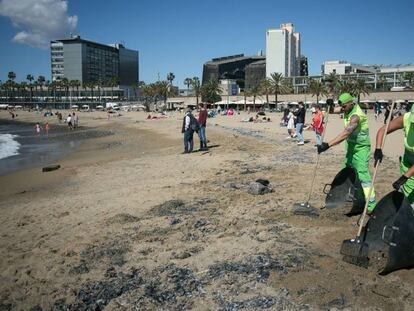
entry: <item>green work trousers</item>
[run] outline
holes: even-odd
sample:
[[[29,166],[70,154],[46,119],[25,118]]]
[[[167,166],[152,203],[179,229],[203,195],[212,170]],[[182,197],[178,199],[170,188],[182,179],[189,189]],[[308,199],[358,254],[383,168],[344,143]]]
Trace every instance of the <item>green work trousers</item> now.
[[[361,183],[365,197],[365,200],[368,200],[368,212],[372,212],[376,206],[375,193],[374,189],[372,189],[371,195],[369,198],[369,192],[372,185],[372,180],[368,168],[369,168],[370,152],[370,146],[366,145],[347,143],[347,150],[346,157],[344,162],[344,166],[354,168]]]

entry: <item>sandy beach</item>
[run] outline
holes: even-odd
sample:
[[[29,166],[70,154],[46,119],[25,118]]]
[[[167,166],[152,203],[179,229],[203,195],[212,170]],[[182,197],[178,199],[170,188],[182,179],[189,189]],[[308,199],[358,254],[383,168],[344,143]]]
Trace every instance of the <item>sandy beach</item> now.
[[[220,116],[208,119],[207,132],[210,147],[209,151],[183,154],[181,127],[183,114],[171,113],[168,118],[147,120],[145,112],[126,112],[107,121],[106,112],[80,113],[81,130],[110,131],[111,135],[88,137],[74,150],[52,164],[61,164],[61,169],[45,173],[38,167],[17,171],[0,177],[0,287],[0,310],[317,310],[411,310],[414,303],[414,270],[401,270],[385,276],[343,262],[339,250],[342,240],[356,236],[358,217],[333,216],[321,209],[319,217],[296,216],[291,213],[293,204],[306,200],[316,159],[315,137],[312,131],[305,132],[306,145],[300,146],[286,138],[287,130],[279,126],[281,113],[270,113],[271,123],[243,123],[246,113],[230,117]],[[385,157],[377,177],[376,190],[378,200],[392,190],[391,184],[399,177],[398,158],[403,150],[402,131],[389,135],[384,151]],[[344,155],[344,146],[337,146],[322,154],[311,203],[320,209],[324,202],[323,186],[332,180],[341,167]],[[254,196],[247,191],[248,184],[260,178],[269,180],[274,192]],[[330,115],[325,141],[331,139],[343,129],[343,122],[338,115]],[[22,122],[45,122],[45,118],[36,113],[20,112],[17,119]],[[383,125],[383,114],[377,122],[369,110],[370,135],[373,143],[377,129]],[[61,126],[54,117],[49,117],[50,132]],[[0,120],[10,118],[7,112],[0,111]],[[195,149],[199,140],[195,135]]]

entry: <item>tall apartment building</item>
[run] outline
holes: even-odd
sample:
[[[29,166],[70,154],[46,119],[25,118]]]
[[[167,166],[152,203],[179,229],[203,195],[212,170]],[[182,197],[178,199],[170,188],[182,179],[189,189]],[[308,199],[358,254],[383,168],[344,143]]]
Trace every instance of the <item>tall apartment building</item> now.
[[[300,72],[301,39],[299,33],[294,32],[294,25],[290,22],[285,24],[281,24],[279,29],[269,29],[266,33],[266,76],[270,78],[270,74],[274,72],[281,73],[284,77],[299,76]]]
[[[50,45],[51,49],[51,61],[52,81],[58,80],[64,78],[71,80],[78,80],[82,83],[96,82],[100,81],[107,82],[114,78],[118,79],[119,85],[128,86],[135,84],[139,81],[139,60],[138,51],[127,49],[122,44],[106,45],[82,39],[78,36],[71,38],[51,41]]]

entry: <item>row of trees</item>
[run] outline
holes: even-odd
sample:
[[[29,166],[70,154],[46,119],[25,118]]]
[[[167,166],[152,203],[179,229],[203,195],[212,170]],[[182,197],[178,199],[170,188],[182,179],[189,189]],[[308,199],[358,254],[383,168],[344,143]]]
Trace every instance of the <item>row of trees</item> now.
[[[365,79],[361,78],[340,79],[336,74],[331,74],[319,79],[308,78],[304,87],[306,93],[308,93],[316,97],[316,101],[319,102],[319,99],[324,96],[330,96],[336,99],[340,93],[348,92],[357,97],[359,101],[361,95],[364,94],[368,95],[370,91],[370,86],[366,84]],[[292,79],[283,77],[281,73],[272,73],[270,77],[264,79],[256,86],[250,88],[245,91],[245,96],[249,96],[253,97],[253,101],[254,103],[257,96],[266,96],[266,102],[269,102],[269,95],[271,94],[275,96],[275,102],[278,102],[278,95],[293,93]]]
[[[171,72],[167,76],[167,80],[163,81],[158,81],[150,84],[146,84],[142,81],[140,85],[141,95],[148,110],[151,104],[157,105],[159,101],[163,101],[166,107],[168,97],[175,96],[177,95],[176,89],[173,88],[172,81],[174,80],[174,76]],[[217,81],[211,80],[203,85],[202,86],[200,80],[197,76],[192,78],[186,78],[184,82],[188,89],[193,91],[196,98],[196,105],[198,105],[200,101],[200,97],[203,102],[212,103],[216,102],[221,100],[222,91]]]
[[[37,79],[30,73],[26,77],[27,82],[25,81],[19,83],[15,81],[17,75],[13,72],[8,72],[8,81],[2,82],[0,80],[0,88],[10,101],[16,97],[25,98],[29,98],[32,103],[34,95],[35,93],[37,97],[53,97],[53,100],[58,100],[62,98],[62,93],[68,98],[71,91],[75,97],[79,97],[80,89],[86,90],[86,91],[90,90],[90,95],[92,99],[94,96],[94,90],[100,98],[102,88],[107,87],[111,87],[111,96],[113,99],[115,92],[115,88],[119,85],[119,81],[117,77],[114,77],[106,81],[102,81],[83,83],[83,84],[78,80],[68,80],[66,77],[60,80],[52,81],[46,80],[44,76],[38,76]],[[137,88],[140,86],[137,84],[132,88]]]

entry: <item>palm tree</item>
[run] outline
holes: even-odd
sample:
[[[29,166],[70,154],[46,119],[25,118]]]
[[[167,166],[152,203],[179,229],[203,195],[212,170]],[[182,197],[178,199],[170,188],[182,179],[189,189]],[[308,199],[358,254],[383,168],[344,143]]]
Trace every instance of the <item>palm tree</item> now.
[[[286,80],[285,79],[281,73],[278,73],[274,72],[276,73],[271,73],[270,78],[270,80],[272,87],[273,92],[275,96],[275,100],[276,106],[278,101],[277,98],[279,94],[283,94],[288,92],[289,88],[286,84]]]
[[[325,85],[322,82],[322,81],[315,79],[310,79],[309,85],[309,89],[312,95],[315,95],[317,100],[317,104],[319,104],[319,96],[323,96],[328,94],[328,90],[327,92]]]
[[[10,99],[13,97],[14,87],[14,81],[16,77],[16,75],[13,71],[9,71],[11,72],[8,72],[9,85],[10,85],[11,92]]]
[[[414,72],[404,72],[403,77],[404,80],[408,80],[408,84],[411,88],[412,84],[412,83],[414,79]]]
[[[269,94],[271,93],[272,89],[272,84],[270,79],[268,78],[264,78],[260,83],[260,88],[262,93],[265,94],[266,98],[266,101],[269,105]]]
[[[42,96],[43,91],[43,87],[45,83],[46,80],[44,76],[38,76],[37,83],[40,88],[40,92]]]
[[[216,102],[221,100],[222,89],[220,87],[217,81],[215,80],[210,80],[201,87],[201,91],[202,101],[205,102],[212,104]]]
[[[175,75],[171,72],[169,73],[168,73],[167,77],[167,81],[172,85],[173,80],[175,79]]]
[[[118,77],[112,77],[109,82],[109,84],[111,88],[111,99],[113,100],[114,91],[114,87],[119,85],[119,81]]]
[[[32,81],[34,80],[34,76],[30,74],[29,73],[26,77],[26,78],[29,82],[30,94],[30,102],[32,102],[33,90]]]
[[[72,87],[72,91],[74,91],[73,87],[74,88],[76,88],[76,95],[78,101],[79,99],[79,87],[81,86],[81,82],[80,81],[75,79],[76,80],[71,80],[70,83]]]
[[[192,79],[187,77],[184,81],[184,83],[187,87],[187,97],[189,94],[189,88],[192,83]]]
[[[354,78],[356,79],[351,79],[351,92],[350,92],[353,96],[357,96],[358,100],[358,104],[360,101],[360,96],[361,94],[365,95],[369,95],[370,91],[370,89],[369,85],[366,84],[366,80],[363,78]]]
[[[326,76],[325,75],[324,82],[326,83],[327,91],[332,97],[334,99],[336,99],[339,95],[341,86],[341,82],[339,78],[336,74],[336,73],[333,72]]]
[[[256,97],[260,95],[261,93],[261,91],[260,86],[255,86],[253,87],[252,87],[248,90],[246,95],[254,97],[253,98],[253,110],[256,111],[255,103],[256,101]]]
[[[198,77],[193,77],[191,80],[191,86],[195,94],[196,98],[196,104],[198,108],[199,101],[199,97],[201,93],[201,85],[200,81]]]
[[[378,77],[378,85],[379,83],[382,87],[382,89],[384,92],[386,87],[387,81],[386,76],[384,74],[380,74]]]

